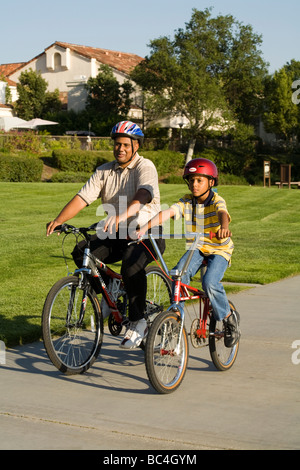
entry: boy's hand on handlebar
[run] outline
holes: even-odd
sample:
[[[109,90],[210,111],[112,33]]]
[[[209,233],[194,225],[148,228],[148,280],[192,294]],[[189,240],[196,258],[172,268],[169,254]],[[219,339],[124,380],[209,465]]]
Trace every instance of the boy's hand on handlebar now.
[[[219,240],[222,239],[227,238],[232,236],[232,232],[227,228],[223,228],[221,227],[217,232],[216,236]]]

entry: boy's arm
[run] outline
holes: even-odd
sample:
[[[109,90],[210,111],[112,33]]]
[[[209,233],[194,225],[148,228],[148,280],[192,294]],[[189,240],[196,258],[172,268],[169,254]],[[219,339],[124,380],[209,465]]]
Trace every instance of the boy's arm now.
[[[217,232],[217,238],[220,239],[231,237],[232,234],[230,230],[229,229],[229,221],[230,221],[228,213],[225,211],[220,211],[218,212],[218,216],[220,227],[220,228]]]
[[[138,235],[141,236],[145,234],[150,228],[159,225],[163,225],[164,222],[170,218],[174,217],[175,213],[175,211],[171,208],[170,208],[163,211],[161,211],[137,231]]]

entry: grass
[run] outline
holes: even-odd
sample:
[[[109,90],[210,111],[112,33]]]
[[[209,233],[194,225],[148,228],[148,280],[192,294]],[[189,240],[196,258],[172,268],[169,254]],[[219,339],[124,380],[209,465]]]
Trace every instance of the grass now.
[[[39,339],[41,314],[45,297],[50,288],[56,280],[68,273],[62,257],[61,244],[62,238],[55,235],[47,238],[45,234],[45,226],[80,188],[82,184],[30,183],[0,183],[1,196],[2,202],[0,216],[1,251],[0,256],[1,279],[0,296],[0,338],[9,346],[21,344]],[[225,186],[219,188],[219,194],[225,198],[232,218],[231,226],[235,248],[231,266],[226,273],[224,282],[265,284],[300,273],[300,243],[299,239],[300,221],[298,210],[300,203],[300,191],[274,188]],[[185,249],[184,241],[178,240],[167,241],[165,257],[168,266],[173,267]],[[186,192],[186,185],[161,185],[162,204],[171,204]],[[73,219],[73,224],[88,225],[96,220],[97,203],[93,203]],[[69,254],[75,241],[70,237],[66,239],[65,252],[69,255],[70,271],[74,270],[74,265]],[[233,291],[230,286],[227,291]]]

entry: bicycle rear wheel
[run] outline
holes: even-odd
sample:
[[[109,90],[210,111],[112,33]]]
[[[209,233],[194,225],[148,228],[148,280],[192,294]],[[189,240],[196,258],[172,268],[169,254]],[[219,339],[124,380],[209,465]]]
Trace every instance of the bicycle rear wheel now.
[[[224,341],[224,326],[223,321],[216,321],[211,313],[209,329],[209,348],[212,361],[217,369],[220,371],[224,371],[230,369],[233,365],[236,359],[238,353],[239,345],[238,341],[234,346],[229,348],[225,346]],[[235,310],[234,305],[229,300],[230,307]]]
[[[182,324],[180,316],[175,312],[167,311],[158,315],[155,319],[148,333],[145,350],[145,364],[148,377],[151,384],[158,393],[165,394],[175,391],[180,385],[183,380],[186,371],[188,360],[188,337],[185,327],[183,326],[181,338],[179,343],[179,336]]]
[[[42,334],[45,348],[49,358],[56,368],[67,375],[77,374],[85,372],[95,361],[100,351],[103,339],[103,320],[98,301],[97,296],[91,288],[83,289],[79,287],[79,278],[76,276],[71,276],[60,279],[50,290],[45,301],[42,316]],[[84,306],[84,314],[82,309]]]

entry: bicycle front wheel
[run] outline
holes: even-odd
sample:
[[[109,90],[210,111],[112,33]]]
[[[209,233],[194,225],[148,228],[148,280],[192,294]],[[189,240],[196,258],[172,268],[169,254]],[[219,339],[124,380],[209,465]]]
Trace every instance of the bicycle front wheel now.
[[[160,314],[156,317],[148,333],[145,350],[145,364],[148,377],[151,384],[158,393],[165,394],[175,391],[180,385],[183,380],[186,371],[188,360],[188,337],[184,325],[181,333],[182,322],[180,317],[176,312],[168,311]]]
[[[49,358],[56,368],[67,375],[77,374],[85,372],[95,361],[100,351],[103,339],[103,318],[99,307],[99,303],[96,295],[89,285],[87,289],[79,288],[79,278],[76,276],[69,276],[60,280],[53,286],[49,292],[44,305],[42,316],[42,334],[45,348]]]
[[[211,313],[211,316],[209,330],[209,348],[212,361],[216,368],[220,371],[224,371],[230,369],[233,365],[236,359],[238,353],[239,345],[239,341],[233,346],[229,348],[225,346],[224,341],[224,326],[223,321],[216,321]],[[235,310],[234,305],[229,301],[231,309]]]
[[[157,314],[162,312],[166,310],[170,304],[172,296],[171,287],[171,281],[166,275],[159,267],[155,266],[147,266],[146,269],[147,284],[146,305],[146,315],[148,319],[152,322]]]

